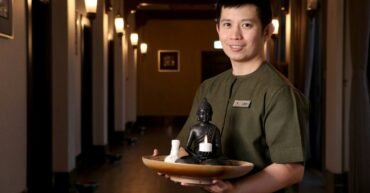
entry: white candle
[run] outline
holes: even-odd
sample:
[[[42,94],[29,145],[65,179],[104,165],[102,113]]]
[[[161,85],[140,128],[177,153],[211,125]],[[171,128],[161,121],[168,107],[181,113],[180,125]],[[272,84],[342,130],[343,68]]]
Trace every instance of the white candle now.
[[[166,156],[164,160],[164,162],[175,163],[175,162],[178,158],[178,152],[180,144],[180,140],[175,139],[171,141],[171,148],[170,155]]]
[[[208,143],[207,135],[206,134],[204,141],[205,142],[200,143],[199,146],[199,151],[202,152],[212,152],[212,144],[210,143]]]

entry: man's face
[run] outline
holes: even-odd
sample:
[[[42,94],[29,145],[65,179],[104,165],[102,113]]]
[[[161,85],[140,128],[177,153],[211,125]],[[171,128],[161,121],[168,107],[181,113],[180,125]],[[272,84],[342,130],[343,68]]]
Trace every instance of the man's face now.
[[[238,7],[222,8],[221,13],[220,20],[217,26],[217,31],[225,53],[230,59],[232,63],[239,63],[251,61],[257,58],[263,58],[263,48],[264,42],[268,35],[262,32],[262,25],[257,12],[257,6],[248,4]]]

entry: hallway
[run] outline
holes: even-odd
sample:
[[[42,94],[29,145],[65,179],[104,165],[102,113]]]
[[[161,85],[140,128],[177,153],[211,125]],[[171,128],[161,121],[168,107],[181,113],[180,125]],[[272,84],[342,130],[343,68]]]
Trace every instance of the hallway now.
[[[141,156],[151,154],[154,147],[156,147],[161,150],[162,154],[169,153],[170,149],[170,140],[175,137],[179,129],[168,125],[164,130],[163,127],[147,128],[144,133],[136,132],[132,132],[131,137],[137,138],[137,143],[130,145],[126,144],[109,150],[114,154],[118,153],[122,155],[122,159],[115,163],[107,162],[105,164],[98,166],[90,166],[77,170],[77,181],[82,183],[97,182],[98,187],[95,193],[175,193],[190,193],[203,192],[202,190],[195,188],[186,188],[158,176],[152,171],[144,166],[141,160]],[[302,187],[301,193],[324,193],[320,178],[313,172],[310,169],[306,174]]]

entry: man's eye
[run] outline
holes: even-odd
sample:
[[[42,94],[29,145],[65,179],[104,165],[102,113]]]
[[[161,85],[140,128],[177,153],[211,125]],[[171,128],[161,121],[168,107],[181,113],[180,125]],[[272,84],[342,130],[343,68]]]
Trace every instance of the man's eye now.
[[[229,23],[223,23],[223,26],[226,27],[230,27],[232,25]]]
[[[251,28],[253,25],[250,23],[243,23],[242,26],[244,28]]]

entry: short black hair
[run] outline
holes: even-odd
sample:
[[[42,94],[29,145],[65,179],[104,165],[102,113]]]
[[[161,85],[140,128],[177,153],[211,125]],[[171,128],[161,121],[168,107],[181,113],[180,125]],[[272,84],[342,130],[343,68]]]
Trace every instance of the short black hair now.
[[[221,16],[221,12],[222,8],[239,7],[243,5],[248,4],[255,5],[257,8],[258,15],[262,25],[263,29],[272,21],[272,13],[270,0],[218,0],[216,4],[216,21],[219,22]]]

